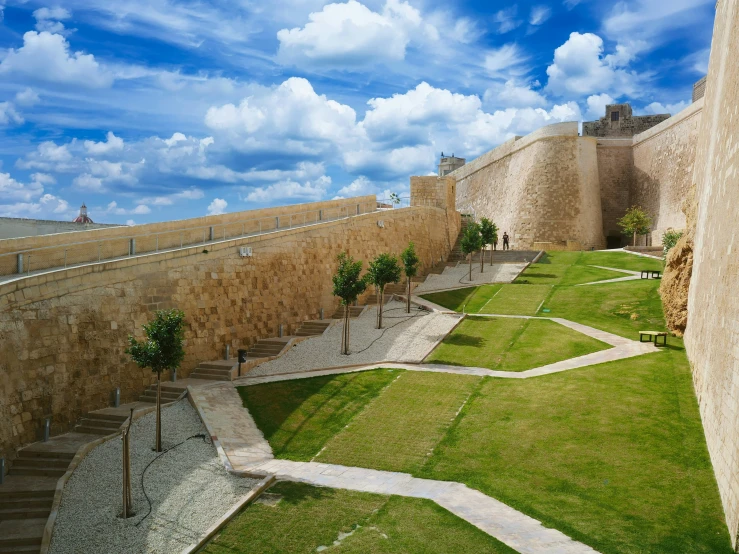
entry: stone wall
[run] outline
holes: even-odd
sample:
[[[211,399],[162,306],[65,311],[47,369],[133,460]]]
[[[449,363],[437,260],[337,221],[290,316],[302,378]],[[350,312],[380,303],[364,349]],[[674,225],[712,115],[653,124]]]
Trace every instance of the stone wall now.
[[[643,132],[669,118],[670,114],[664,114],[641,116],[632,116],[632,107],[628,104],[612,104],[605,107],[605,116],[595,121],[587,122],[583,122],[582,129],[583,136],[602,137],[630,137]],[[612,116],[616,113],[616,117]]]
[[[697,212],[694,221],[693,261],[688,300],[688,318],[685,339],[708,446],[725,512],[728,527],[736,549],[739,524],[739,296],[739,233],[736,228],[739,217],[739,66],[736,61],[739,50],[739,0],[719,0],[717,10],[694,173],[696,189]],[[683,272],[690,276],[691,267],[685,266]]]
[[[19,263],[15,252],[22,252],[24,271],[30,263],[32,271],[82,263],[128,256],[132,248],[139,254],[207,242],[239,237],[245,234],[272,231],[293,225],[309,224],[355,214],[373,212],[377,207],[375,195],[238,212],[219,215],[140,225],[133,227],[128,226],[23,238],[0,240],[0,276],[16,273]]]
[[[652,233],[646,238],[649,244],[660,245],[662,235],[668,228],[685,229],[686,223],[682,207],[692,184],[696,148],[703,107],[703,100],[699,100],[669,119],[645,132],[633,137],[633,177],[630,193],[630,205],[638,205],[645,209],[652,218]]]
[[[0,240],[4,239],[72,232],[83,231],[93,229],[117,227],[121,225],[96,223],[78,223],[66,221],[61,221],[30,219],[22,218],[0,217]]]
[[[12,456],[16,446],[36,440],[44,417],[51,416],[53,434],[68,430],[81,413],[109,405],[113,389],[121,386],[123,402],[134,400],[153,379],[151,372],[138,369],[124,353],[128,334],[138,334],[155,309],[178,307],[187,314],[186,357],[178,374],[185,378],[200,361],[220,359],[227,344],[234,349],[252,344],[259,338],[277,336],[278,324],[284,324],[286,333],[293,333],[302,321],[318,317],[320,307],[328,314],[339,304],[330,291],[338,253],[344,250],[365,261],[384,251],[399,253],[412,239],[425,269],[448,255],[459,230],[459,215],[434,207],[413,207],[372,213],[304,228],[285,230],[246,239],[229,240],[213,244],[207,253],[178,250],[85,266],[30,277],[0,285],[0,456]],[[237,254],[240,244],[253,247],[253,257],[243,259]]]
[[[462,213],[473,213],[477,218],[488,217],[511,236],[511,247],[517,249],[532,248],[535,242],[565,243],[569,241],[578,242],[585,248],[604,246],[596,146],[596,139],[578,136],[577,122],[570,122],[545,127],[525,137],[516,137],[449,174],[457,180],[457,206]]]
[[[619,247],[630,243],[623,234],[617,223],[631,205],[630,193],[633,179],[633,154],[631,138],[599,138],[597,142],[597,154],[602,211],[603,231],[609,248]]]

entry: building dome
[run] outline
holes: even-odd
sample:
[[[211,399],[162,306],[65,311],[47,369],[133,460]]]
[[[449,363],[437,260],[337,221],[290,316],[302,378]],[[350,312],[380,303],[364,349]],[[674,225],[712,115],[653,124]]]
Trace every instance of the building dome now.
[[[80,212],[77,218],[73,219],[75,223],[81,223],[85,224],[89,223],[93,223],[93,222],[87,213],[87,208],[84,202],[80,208]]]

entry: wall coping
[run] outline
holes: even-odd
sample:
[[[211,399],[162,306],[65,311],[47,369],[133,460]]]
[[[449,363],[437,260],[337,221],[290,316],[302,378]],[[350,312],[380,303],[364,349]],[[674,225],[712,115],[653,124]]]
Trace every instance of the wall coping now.
[[[633,136],[632,141],[632,145],[636,147],[690,118],[698,114],[702,111],[705,99],[701,98],[687,107],[677,114],[664,121],[642,133]]]
[[[57,295],[56,287],[49,286],[50,283],[77,278],[106,271],[113,271],[136,265],[154,264],[172,259],[187,258],[195,256],[209,256],[244,245],[256,246],[261,243],[268,243],[295,234],[308,233],[331,226],[352,225],[355,220],[363,218],[389,219],[396,217],[405,217],[410,211],[437,210],[442,212],[446,210],[432,206],[413,206],[389,211],[377,211],[311,225],[289,229],[281,229],[250,237],[237,237],[207,244],[208,254],[202,254],[203,244],[170,251],[147,253],[138,256],[117,260],[97,262],[71,268],[62,268],[12,281],[0,283],[0,310],[5,309],[11,304],[15,305],[40,301]],[[16,293],[21,293],[24,298],[20,301],[8,297]],[[44,285],[50,289],[45,295],[40,292]],[[99,283],[90,282],[89,287],[97,287]],[[192,253],[193,249],[202,251]]]
[[[579,137],[578,123],[573,121],[553,124],[542,127],[523,137],[514,137],[505,142],[494,149],[482,155],[448,175],[455,177],[458,181],[464,179],[485,168],[539,141],[561,138],[594,139],[594,137]]]

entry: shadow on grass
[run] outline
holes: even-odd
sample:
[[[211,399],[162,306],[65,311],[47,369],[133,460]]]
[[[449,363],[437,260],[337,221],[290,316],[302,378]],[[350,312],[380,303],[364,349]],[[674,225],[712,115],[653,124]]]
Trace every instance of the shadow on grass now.
[[[446,338],[442,343],[452,345],[459,346],[464,346],[481,347],[485,344],[485,340],[483,338],[465,334],[459,333],[461,334],[452,334]]]
[[[540,274],[534,273],[527,273],[525,274],[527,278],[557,278],[560,276],[553,274],[548,274],[544,273]]]

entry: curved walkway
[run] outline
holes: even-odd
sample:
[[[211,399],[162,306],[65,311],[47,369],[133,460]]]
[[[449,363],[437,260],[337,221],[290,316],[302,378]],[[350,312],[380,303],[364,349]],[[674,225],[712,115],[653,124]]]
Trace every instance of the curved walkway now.
[[[201,387],[189,387],[190,396],[209,432],[223,462],[230,471],[256,477],[263,477],[271,474],[282,480],[305,482],[313,485],[383,494],[388,494],[429,499],[519,552],[523,554],[598,554],[595,550],[554,529],[544,527],[540,522],[484,494],[461,483],[416,478],[410,474],[311,462],[298,462],[274,459],[270,446],[242,402],[232,383],[220,383]],[[279,380],[285,375],[272,377]]]

